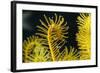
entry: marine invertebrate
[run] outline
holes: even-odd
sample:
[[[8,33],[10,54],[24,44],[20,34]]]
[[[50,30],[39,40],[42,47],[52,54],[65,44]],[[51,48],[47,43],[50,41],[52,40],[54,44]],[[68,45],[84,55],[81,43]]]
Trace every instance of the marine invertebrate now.
[[[50,54],[47,47],[46,47],[42,45],[46,43],[42,41],[44,41],[44,40],[40,38],[39,38],[36,36],[31,36],[26,39],[28,40],[24,40],[23,45],[23,61],[26,62],[41,62],[50,61]]]
[[[87,59],[90,59],[91,51],[91,25],[90,27],[91,21],[91,15],[87,13],[88,14],[82,13],[81,12],[80,16],[77,17],[77,23],[79,26],[78,25],[79,30],[77,34],[76,35],[77,37],[76,38],[78,42],[78,44],[80,51],[80,59],[85,59],[83,60]]]
[[[57,14],[55,14],[55,19],[53,18],[48,17],[48,19],[46,15],[44,15],[45,21],[47,22],[45,22],[40,19],[41,25],[37,26],[38,27],[38,31],[40,32],[36,33],[36,34],[42,37],[46,40],[47,43],[44,44],[49,46],[49,47],[53,62],[54,61],[60,60],[58,59],[60,56],[61,52],[59,51],[64,45],[66,41],[65,42],[65,38],[67,38],[66,34],[68,34],[67,29],[68,31],[67,20],[65,23],[64,18],[63,16],[57,16]]]

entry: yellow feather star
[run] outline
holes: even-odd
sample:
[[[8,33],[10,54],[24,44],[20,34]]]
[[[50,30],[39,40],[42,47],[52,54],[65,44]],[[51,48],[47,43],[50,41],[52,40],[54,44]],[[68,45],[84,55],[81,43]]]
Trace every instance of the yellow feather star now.
[[[60,60],[58,58],[58,57],[60,53],[59,49],[62,48],[62,47],[65,43],[65,41],[66,43],[65,38],[67,38],[65,35],[67,34],[68,26],[67,27],[67,22],[64,22],[64,18],[65,17],[61,16],[58,17],[56,13],[55,16],[55,21],[52,17],[52,20],[49,16],[48,19],[45,14],[44,17],[46,22],[44,23],[45,22],[40,19],[41,25],[36,27],[38,27],[38,31],[40,32],[36,33],[36,34],[46,39],[47,41],[46,45],[48,45],[51,53],[52,59],[54,61]]]
[[[45,43],[46,42],[42,42],[45,40],[39,38],[36,36],[29,36],[31,37],[27,38],[28,39],[24,41],[23,44],[23,60],[25,63],[30,62],[41,62],[50,61],[50,54],[47,47],[43,46]]]
[[[77,17],[77,23],[79,26],[78,25],[79,31],[76,35],[78,37],[76,38],[78,42],[78,44],[80,51],[80,59],[83,60],[90,59],[91,51],[91,27],[90,29],[91,25],[90,27],[91,22],[91,18],[90,14],[87,14],[81,13],[80,16]]]

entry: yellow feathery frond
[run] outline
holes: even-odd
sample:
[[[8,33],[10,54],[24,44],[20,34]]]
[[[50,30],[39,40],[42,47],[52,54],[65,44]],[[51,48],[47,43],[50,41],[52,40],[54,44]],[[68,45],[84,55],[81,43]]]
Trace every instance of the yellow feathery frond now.
[[[48,26],[40,19],[41,24],[47,29],[48,29]]]
[[[44,42],[44,40],[39,38],[36,36],[29,36],[31,37],[27,38],[28,39],[24,41],[23,44],[23,60],[25,63],[28,62],[40,62],[49,61],[50,59],[50,54],[47,47],[43,46],[46,42]]]
[[[46,35],[47,33],[47,29],[41,26],[36,26],[40,29],[37,31],[41,30],[40,31],[45,33]]]
[[[64,55],[63,60],[79,60],[80,54],[77,49],[70,47],[69,52],[68,49],[69,48],[65,47],[65,57]]]
[[[42,26],[38,26],[38,28],[37,26],[38,30],[40,30],[41,28],[42,32],[38,31],[40,32],[39,33],[35,33],[38,35],[48,40],[47,44],[48,44],[51,54],[52,58],[53,61],[57,61],[58,60],[57,57],[59,55],[60,51],[58,51],[62,48],[66,41],[65,42],[65,38],[67,38],[66,34],[68,34],[67,30],[68,30],[67,22],[64,21],[64,17],[62,16],[57,16],[57,14],[55,14],[55,21],[52,17],[52,20],[49,16],[48,19],[46,15],[44,15],[44,16],[46,23],[43,22],[43,20],[40,20]],[[45,33],[42,33],[43,32]]]
[[[77,17],[77,23],[79,26],[78,25],[79,30],[77,34],[76,33],[77,38],[76,38],[78,42],[78,44],[80,51],[80,59],[85,60],[86,59],[90,59],[91,51],[91,25],[90,27],[91,21],[91,15],[89,14],[81,13],[80,16]]]

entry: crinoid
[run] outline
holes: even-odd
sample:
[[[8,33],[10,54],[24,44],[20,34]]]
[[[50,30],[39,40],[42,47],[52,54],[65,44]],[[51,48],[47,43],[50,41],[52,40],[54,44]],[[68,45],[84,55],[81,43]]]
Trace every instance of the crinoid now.
[[[77,23],[79,26],[78,25],[79,30],[77,34],[76,33],[77,38],[76,38],[78,42],[78,44],[80,51],[80,59],[85,59],[83,60],[88,59],[90,59],[91,51],[90,52],[91,48],[91,30],[90,26],[91,22],[91,15],[87,13],[88,14],[84,13],[81,13],[80,16],[77,17]]]
[[[52,59],[54,61],[60,60],[59,59],[60,57],[62,52],[63,52],[65,51],[60,52],[60,50],[64,45],[66,41],[65,38],[67,38],[66,34],[68,34],[67,29],[68,31],[67,21],[65,21],[63,16],[57,16],[56,12],[55,14],[55,18],[52,18],[48,17],[48,19],[46,15],[44,15],[45,21],[44,21],[40,19],[41,25],[37,26],[38,27],[38,31],[40,32],[36,33],[37,35],[42,37],[46,40],[47,44],[46,42],[45,45],[48,45],[51,53]]]
[[[46,43],[42,41],[44,41],[44,40],[39,38],[36,36],[31,36],[27,38],[28,39],[24,41],[23,44],[23,62],[26,62],[24,63],[29,62],[41,62],[50,61],[50,54],[47,47],[46,47],[42,45]]]

